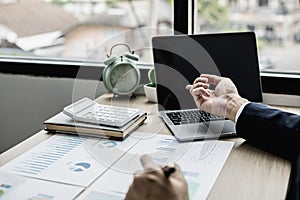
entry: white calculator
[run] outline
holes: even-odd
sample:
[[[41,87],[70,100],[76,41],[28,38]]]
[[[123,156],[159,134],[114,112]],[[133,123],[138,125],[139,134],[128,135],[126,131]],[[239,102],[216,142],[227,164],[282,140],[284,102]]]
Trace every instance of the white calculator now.
[[[68,106],[63,109],[63,113],[67,115],[73,119],[82,122],[93,123],[101,125],[105,125],[119,127],[123,126],[135,118],[140,114],[140,110],[135,108],[122,107],[116,106],[106,105],[100,104],[86,97],[85,97]]]

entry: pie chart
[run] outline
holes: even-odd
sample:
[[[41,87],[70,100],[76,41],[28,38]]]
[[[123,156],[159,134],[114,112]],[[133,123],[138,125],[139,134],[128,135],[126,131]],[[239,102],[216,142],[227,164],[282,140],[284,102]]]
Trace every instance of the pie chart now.
[[[112,148],[117,146],[117,142],[113,141],[105,141],[100,144],[99,145],[100,148]]]
[[[86,162],[78,162],[80,163],[76,163],[70,166],[69,168],[71,171],[78,172],[82,172],[86,170],[91,167],[91,164]]]

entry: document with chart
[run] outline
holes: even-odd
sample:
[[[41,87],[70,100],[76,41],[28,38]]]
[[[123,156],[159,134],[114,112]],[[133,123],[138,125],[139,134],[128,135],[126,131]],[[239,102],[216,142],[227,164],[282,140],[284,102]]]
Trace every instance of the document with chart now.
[[[20,175],[30,177],[68,184],[86,187],[99,176],[131,147],[137,142],[137,139],[129,138],[123,143],[119,141],[113,141],[105,139],[81,137],[66,135],[55,135],[13,160],[0,168],[1,170]]]
[[[133,179],[133,174],[138,170],[143,170],[139,159],[144,154],[149,154],[156,163],[160,165],[164,165],[170,162],[175,162],[179,164],[188,183],[189,193],[190,199],[206,199],[229,154],[233,146],[233,142],[218,141],[216,140],[200,141],[188,143],[180,143],[172,136],[153,134],[148,136],[148,138],[144,132],[144,138],[141,138],[139,142],[125,154],[107,171],[92,185],[86,193],[106,191],[126,193]],[[139,133],[134,133],[134,135]]]
[[[57,183],[46,181],[29,178],[22,177],[14,174],[6,173],[0,171],[0,200],[24,200],[22,199],[30,200],[52,200],[56,199],[71,200],[75,198],[84,188],[80,187]]]
[[[138,170],[143,170],[139,160],[142,155],[147,154],[159,165],[165,165],[171,162],[174,162],[179,164],[188,183],[189,193],[190,199],[198,200],[206,198],[222,168],[233,146],[233,142],[229,142],[214,140],[180,143],[172,136],[168,135],[154,134],[138,132],[134,132],[125,141],[117,141],[106,139],[93,138],[65,135],[55,135],[46,140],[28,151],[24,153],[0,168],[0,172],[9,173],[26,177],[27,181],[23,186],[26,190],[26,192],[15,190],[8,195],[16,195],[14,199],[24,199],[17,195],[25,195],[34,196],[46,194],[45,188],[52,188],[55,197],[59,188],[66,188],[66,191],[72,190],[74,192],[67,193],[63,193],[69,196],[61,199],[71,199],[82,190],[86,190],[76,199],[92,200],[109,198],[116,200],[123,199],[133,179],[133,174]]]

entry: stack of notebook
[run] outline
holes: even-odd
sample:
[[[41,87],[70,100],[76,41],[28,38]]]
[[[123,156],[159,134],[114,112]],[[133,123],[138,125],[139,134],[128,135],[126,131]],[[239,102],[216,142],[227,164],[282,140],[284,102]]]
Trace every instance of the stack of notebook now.
[[[82,135],[91,136],[102,137],[119,140],[124,140],[128,135],[134,131],[143,124],[147,117],[147,113],[140,111],[137,117],[136,117],[121,127],[103,125],[83,122],[76,121],[62,112],[61,112],[45,121],[44,122],[44,129],[52,133],[62,133]]]

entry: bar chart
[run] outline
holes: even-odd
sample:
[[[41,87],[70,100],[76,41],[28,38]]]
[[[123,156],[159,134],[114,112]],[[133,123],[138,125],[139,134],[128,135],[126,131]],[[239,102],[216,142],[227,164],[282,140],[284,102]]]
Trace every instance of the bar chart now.
[[[87,150],[84,144],[90,138],[68,135],[55,135],[18,157],[14,160],[1,167],[2,170],[24,176],[36,178],[51,181],[86,187],[105,171],[107,168],[99,163]]]

